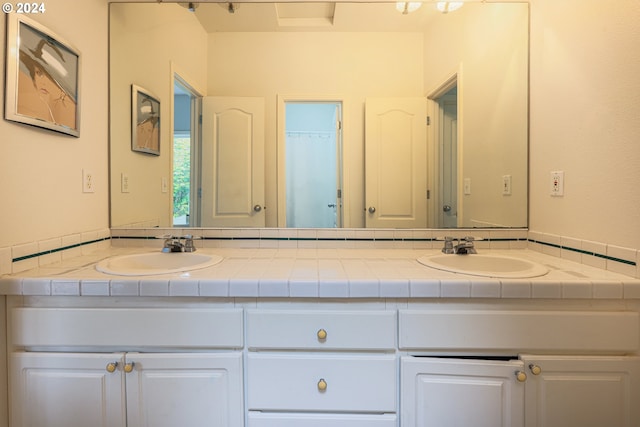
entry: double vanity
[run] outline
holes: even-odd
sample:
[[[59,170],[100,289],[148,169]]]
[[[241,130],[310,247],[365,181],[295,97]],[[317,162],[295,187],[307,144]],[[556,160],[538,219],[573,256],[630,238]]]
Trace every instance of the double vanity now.
[[[640,280],[526,250],[478,250],[476,254],[444,254],[438,249],[314,249],[200,248],[190,253],[161,252],[161,248],[113,247],[57,264],[0,278],[0,288],[6,296],[10,426],[126,426],[307,427],[330,426],[364,427],[465,426],[640,426]]]

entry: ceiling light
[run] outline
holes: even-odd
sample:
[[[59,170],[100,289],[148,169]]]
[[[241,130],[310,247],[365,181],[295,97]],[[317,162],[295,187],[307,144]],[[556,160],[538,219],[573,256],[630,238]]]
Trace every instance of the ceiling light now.
[[[445,13],[451,12],[456,10],[462,7],[464,3],[460,1],[441,1],[437,3],[437,8],[440,12]]]
[[[420,2],[397,2],[396,5],[396,9],[403,14],[407,14],[415,11],[421,7],[422,3]]]

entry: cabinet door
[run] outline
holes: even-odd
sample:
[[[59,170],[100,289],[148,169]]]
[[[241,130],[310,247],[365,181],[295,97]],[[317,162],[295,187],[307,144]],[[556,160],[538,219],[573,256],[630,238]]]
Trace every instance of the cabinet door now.
[[[128,427],[240,427],[244,424],[242,373],[242,353],[190,354],[147,354],[127,353],[125,363],[132,367],[132,371],[126,375],[127,409]]]
[[[591,427],[637,427],[640,423],[640,358],[634,357],[589,357],[567,356],[538,356],[522,355],[529,377],[526,384],[525,397],[526,427],[566,427],[570,426]]]
[[[522,372],[523,364],[519,361],[468,360],[412,357],[403,357],[401,361],[401,426],[406,427],[427,426],[466,427],[522,427],[524,419],[523,407],[524,397],[524,384],[517,380],[516,373]]]
[[[123,354],[35,353],[13,353],[11,359],[11,427],[125,427],[125,405],[123,389],[123,375],[119,369],[124,359]],[[107,367],[110,363],[114,363],[112,373]]]

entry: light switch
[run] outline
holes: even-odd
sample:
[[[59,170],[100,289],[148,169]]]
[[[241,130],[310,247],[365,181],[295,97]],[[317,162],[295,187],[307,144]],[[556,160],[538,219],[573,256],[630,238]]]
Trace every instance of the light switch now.
[[[471,179],[469,178],[464,178],[463,183],[463,191],[465,195],[470,195],[471,193]]]

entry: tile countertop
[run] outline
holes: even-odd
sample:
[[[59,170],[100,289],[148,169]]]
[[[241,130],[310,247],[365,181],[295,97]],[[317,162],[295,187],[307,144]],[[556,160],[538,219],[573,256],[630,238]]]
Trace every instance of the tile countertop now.
[[[222,262],[214,266],[185,273],[145,276],[117,276],[99,272],[94,268],[97,262],[110,256],[154,251],[148,248],[111,248],[12,275],[0,276],[0,294],[39,296],[145,296],[271,298],[526,298],[549,299],[640,299],[640,279],[618,274],[529,250],[478,250],[483,254],[505,255],[535,261],[548,267],[549,273],[543,276],[524,279],[500,279],[459,274],[433,269],[420,264],[416,259],[422,256],[440,254],[439,250],[373,249],[246,249],[232,248],[198,249],[198,253],[212,253],[225,257]]]

